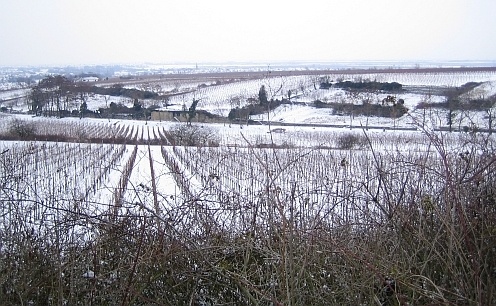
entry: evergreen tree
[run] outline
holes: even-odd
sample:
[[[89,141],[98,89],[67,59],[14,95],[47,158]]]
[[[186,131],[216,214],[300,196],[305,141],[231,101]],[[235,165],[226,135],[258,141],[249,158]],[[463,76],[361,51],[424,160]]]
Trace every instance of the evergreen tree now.
[[[266,90],[264,85],[262,85],[259,91],[259,101],[260,105],[263,105],[268,103],[267,94]]]
[[[201,99],[193,99],[192,105],[190,107],[188,111],[188,122],[189,126],[191,124],[191,120],[196,116],[196,109],[197,105],[200,100]]]
[[[84,114],[88,111],[88,107],[86,102],[84,100],[83,102],[80,106],[80,118],[84,117]]]

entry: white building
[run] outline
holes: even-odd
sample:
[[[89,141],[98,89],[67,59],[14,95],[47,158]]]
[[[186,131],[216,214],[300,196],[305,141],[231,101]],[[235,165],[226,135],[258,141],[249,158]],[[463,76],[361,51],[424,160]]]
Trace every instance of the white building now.
[[[95,82],[99,81],[99,78],[97,77],[84,77],[79,80],[82,82]]]

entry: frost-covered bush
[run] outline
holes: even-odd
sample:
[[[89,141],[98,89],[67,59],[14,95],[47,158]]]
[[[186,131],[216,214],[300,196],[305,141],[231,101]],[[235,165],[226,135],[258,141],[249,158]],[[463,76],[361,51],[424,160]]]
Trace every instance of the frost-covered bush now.
[[[219,146],[219,140],[215,130],[211,128],[203,126],[197,125],[191,125],[181,124],[173,127],[168,133],[172,140],[171,142],[175,145],[194,146]]]
[[[364,136],[353,134],[355,133],[344,133],[338,137],[336,141],[338,149],[345,149],[362,148],[366,146],[367,142]]]
[[[14,119],[10,122],[9,131],[12,136],[18,137],[23,139],[31,137],[35,135],[36,131],[36,127],[34,123],[32,122],[25,121],[20,119]]]

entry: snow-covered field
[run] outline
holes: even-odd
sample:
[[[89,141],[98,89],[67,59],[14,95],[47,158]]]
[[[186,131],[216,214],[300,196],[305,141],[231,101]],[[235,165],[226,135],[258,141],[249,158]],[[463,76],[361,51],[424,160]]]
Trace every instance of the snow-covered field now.
[[[145,99],[140,101],[146,107],[154,105],[170,110],[181,110],[189,107],[194,99],[200,99],[197,109],[205,110],[219,115],[227,116],[231,108],[245,106],[253,98],[257,99],[260,86],[265,85],[269,99],[291,98],[292,102],[310,103],[316,100],[335,102],[347,102],[360,103],[365,100],[372,102],[381,101],[385,94],[378,93],[371,93],[353,97],[340,89],[320,90],[319,86],[321,78],[327,78],[331,81],[343,80],[362,81],[397,82],[403,85],[407,92],[396,95],[398,99],[403,98],[411,110],[419,103],[428,99],[433,102],[440,101],[446,98],[439,94],[439,89],[454,88],[470,82],[482,82],[481,86],[473,90],[472,96],[483,96],[487,97],[496,94],[496,71],[428,72],[376,72],[372,71],[365,73],[358,73],[335,72],[327,74],[297,74],[289,76],[272,76],[268,73],[256,79],[234,79],[222,76],[197,78],[193,75],[190,79],[184,77],[176,79],[148,79],[133,81],[118,80],[113,83],[105,83],[101,86],[109,86],[113,84],[121,84],[125,88],[130,88],[151,91],[165,96],[157,100]],[[90,94],[86,101],[90,110],[96,110],[101,107],[107,107],[112,103],[121,104],[129,107],[133,105],[133,99],[122,97],[116,97],[105,95]],[[28,108],[27,102],[23,105],[8,103],[11,98],[23,98],[29,93],[29,89],[13,89],[0,92],[0,106],[7,107],[13,110],[26,112]],[[414,93],[408,92],[408,87],[423,87],[423,93]],[[75,101],[69,106],[69,110],[78,110],[81,102]]]
[[[165,134],[179,124],[171,122],[141,121],[108,119],[46,118],[20,114],[0,114],[0,134],[7,135],[14,119],[34,125],[41,138],[27,142],[0,141],[3,187],[0,196],[9,203],[14,200],[24,204],[15,209],[3,205],[3,218],[12,218],[11,213],[24,214],[38,228],[43,227],[36,220],[49,221],[41,215],[62,209],[80,214],[109,218],[131,214],[151,214],[159,218],[179,220],[188,228],[188,215],[201,212],[205,218],[224,219],[226,228],[231,228],[241,216],[230,212],[229,204],[257,202],[269,192],[285,197],[301,195],[302,211],[328,211],[338,205],[344,210],[348,197],[364,199],[359,203],[366,204],[368,196],[365,189],[354,195],[346,194],[351,175],[356,178],[355,192],[360,189],[359,183],[376,161],[371,152],[392,160],[399,157],[416,159],[420,158],[437,160],[432,139],[436,139],[455,153],[473,150],[466,145],[473,140],[468,133],[433,132],[437,128],[446,127],[447,111],[440,109],[417,109],[418,102],[443,103],[446,98],[438,94],[408,92],[397,94],[397,99],[403,99],[409,113],[397,119],[362,116],[342,116],[334,114],[331,109],[317,109],[310,103],[316,100],[333,102],[378,103],[388,94],[376,93],[352,95],[341,89],[318,89],[320,75],[297,75],[286,77],[272,77],[215,84],[204,80],[185,84],[158,84],[162,90],[191,91],[170,97],[168,109],[181,109],[195,99],[201,99],[198,108],[226,116],[231,108],[244,106],[250,98],[256,98],[261,85],[265,85],[270,99],[291,98],[292,104],[285,104],[264,115],[252,116],[251,120],[268,121],[255,125],[225,124],[196,124],[201,128],[208,129],[216,135],[219,147],[189,147],[171,146]],[[460,86],[468,82],[482,82],[479,86],[464,95],[468,98],[490,97],[496,93],[496,72],[472,72],[437,74],[416,73],[346,74],[332,75],[333,79],[374,80],[435,89]],[[488,128],[487,112],[467,112],[458,113],[452,126]],[[90,109],[107,106],[111,103],[133,105],[129,98],[89,95],[87,102]],[[6,100],[29,94],[25,89],[0,92],[0,99]],[[341,141],[350,134],[355,139],[349,148]],[[26,104],[13,109],[26,111]],[[71,142],[57,142],[57,137],[61,137]]]
[[[65,143],[38,141],[20,142],[2,141],[0,145],[3,187],[0,196],[3,202],[2,213],[4,224],[14,215],[23,215],[35,230],[42,230],[56,222],[55,212],[66,211],[79,216],[97,216],[111,219],[119,216],[149,214],[163,219],[180,220],[183,226],[194,228],[188,221],[192,215],[201,212],[204,218],[222,219],[226,229],[232,229],[240,217],[230,205],[258,202],[272,192],[281,201],[289,201],[289,197],[297,195],[301,211],[310,214],[335,210],[349,212],[348,203],[366,205],[369,195],[360,185],[372,168],[376,167],[378,155],[385,165],[395,160],[420,159],[435,163],[438,158],[434,144],[424,135],[414,131],[394,132],[370,131],[364,136],[364,131],[355,131],[354,135],[368,142],[364,145],[351,150],[335,150],[339,143],[335,142],[344,132],[307,129],[291,130],[286,133],[266,136],[258,126],[250,131],[226,132],[224,138],[236,145],[213,147],[176,147],[165,145],[140,145]],[[470,144],[471,136],[459,134],[442,134],[442,143],[456,156],[461,152],[474,151]],[[261,144],[270,145],[271,141],[288,144],[294,141],[298,146],[288,146],[282,149],[258,148]],[[150,126],[141,125],[136,134],[143,134]],[[84,224],[80,224],[78,235],[86,232]],[[374,188],[369,181],[367,188]],[[348,194],[346,190],[353,190],[353,194]]]

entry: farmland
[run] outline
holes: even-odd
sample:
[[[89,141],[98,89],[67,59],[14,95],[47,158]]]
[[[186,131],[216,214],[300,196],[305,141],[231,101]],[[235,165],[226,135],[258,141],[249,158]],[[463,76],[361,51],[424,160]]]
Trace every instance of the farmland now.
[[[0,114],[0,187],[0,257],[0,301],[5,304],[115,304],[132,305],[157,304],[192,305],[243,304],[280,305],[447,304],[488,305],[496,302],[495,271],[496,169],[495,144],[490,116],[492,109],[458,109],[449,124],[445,118],[453,109],[419,107],[419,103],[445,103],[447,90],[475,81],[479,85],[459,95],[460,100],[494,99],[495,70],[482,69],[473,71],[439,71],[298,73],[269,76],[267,72],[252,74],[194,76],[182,81],[163,76],[123,82],[122,87],[139,89],[155,87],[166,103],[165,109],[182,109],[195,99],[201,99],[198,108],[226,117],[233,107],[243,107],[256,97],[263,84],[271,100],[287,98],[292,102],[249,118],[256,124],[242,122],[186,123],[98,118],[57,118],[8,113]],[[399,118],[335,114],[328,108],[316,108],[313,102],[362,104],[365,98],[375,105],[391,94],[380,92],[351,93],[345,89],[319,89],[321,79],[335,80],[400,82],[406,89],[395,97],[404,100],[408,113]],[[96,94],[88,98],[88,108],[95,109],[111,100]],[[27,101],[16,101],[19,111],[28,109]],[[144,107],[163,100],[142,100]],[[116,80],[109,79],[98,86],[112,86]]]

